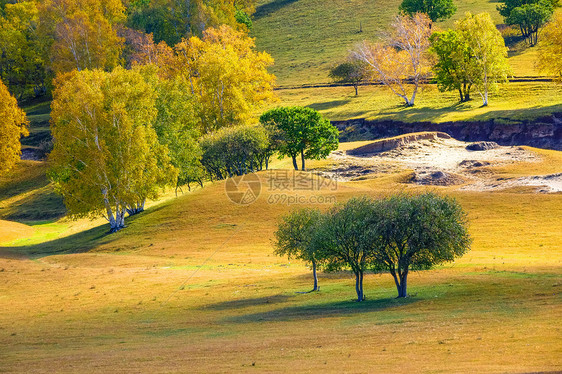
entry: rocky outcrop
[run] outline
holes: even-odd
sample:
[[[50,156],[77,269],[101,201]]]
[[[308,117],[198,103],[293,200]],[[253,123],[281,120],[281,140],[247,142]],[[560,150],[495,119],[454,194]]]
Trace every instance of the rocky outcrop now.
[[[335,121],[331,122],[340,130],[342,141],[365,140],[373,140],[391,137],[409,133],[418,132],[436,131],[445,133],[458,140],[470,142],[485,141],[492,141],[502,145],[510,146],[515,145],[526,145],[543,148],[562,150],[562,113],[533,120],[519,121],[500,119],[485,121],[436,123],[428,122],[419,122],[409,123],[385,120],[377,121],[368,121],[364,119],[356,119],[345,121]]]
[[[353,155],[359,155],[375,153],[388,151],[415,141],[424,140],[437,140],[438,138],[447,139],[451,138],[448,134],[441,132],[422,132],[420,133],[415,133],[389,138],[378,140],[363,146],[347,151],[348,154]]]

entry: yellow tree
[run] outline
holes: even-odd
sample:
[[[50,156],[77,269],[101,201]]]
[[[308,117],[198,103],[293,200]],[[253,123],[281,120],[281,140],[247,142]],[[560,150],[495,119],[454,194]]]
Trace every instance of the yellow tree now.
[[[539,57],[538,62],[539,68],[543,71],[548,72],[556,76],[559,81],[562,81],[562,11],[557,11],[550,22],[543,28],[542,39],[539,43]]]
[[[160,187],[175,182],[176,171],[170,164],[167,148],[159,143],[155,130],[152,126],[157,114],[156,105],[156,93],[150,81],[154,72],[139,69],[127,70],[119,67],[109,73],[98,70],[75,71],[57,79],[51,116],[51,129],[54,140],[54,148],[50,155],[51,168],[50,175],[55,183],[57,191],[63,195],[70,216],[75,217],[103,215],[109,222],[111,231],[116,231],[124,227],[125,213],[133,214],[143,209],[145,199],[156,198]]]
[[[51,70],[55,73],[64,73],[72,70],[97,69],[110,70],[120,63],[120,57],[123,47],[123,39],[117,35],[117,24],[125,21],[125,8],[120,0],[46,0],[40,3],[40,19],[39,32],[43,42],[44,49],[49,57]]]
[[[176,57],[173,61],[172,74],[184,76],[189,83],[187,88],[196,96],[199,106],[198,115],[202,132],[206,133],[227,126],[246,123],[256,116],[257,111],[274,98],[273,90],[275,78],[272,74],[268,73],[267,68],[273,64],[273,60],[269,54],[255,51],[254,39],[250,38],[243,32],[237,31],[228,26],[223,25],[218,28],[211,28],[206,30],[202,39],[195,36],[176,45]]]
[[[16,97],[20,98],[33,88],[38,95],[44,91],[44,68],[45,62],[41,52],[36,30],[38,19],[38,11],[35,1],[24,1],[13,4],[6,4],[4,9],[0,9],[0,77]]]
[[[27,137],[28,133],[27,127],[28,121],[24,112],[19,108],[16,100],[9,92],[6,87],[0,79],[0,173],[3,173],[11,169],[18,160],[21,153],[21,148],[20,139],[22,135]]]
[[[404,100],[407,106],[414,106],[416,95],[419,89],[431,72],[432,62],[431,55],[428,51],[430,46],[429,38],[431,34],[431,21],[426,14],[417,13],[412,16],[404,15],[397,16],[391,26],[392,32],[388,35],[386,43],[379,43],[373,44],[366,41],[356,47],[352,53],[352,57],[365,65],[371,79],[385,85],[395,94]]]

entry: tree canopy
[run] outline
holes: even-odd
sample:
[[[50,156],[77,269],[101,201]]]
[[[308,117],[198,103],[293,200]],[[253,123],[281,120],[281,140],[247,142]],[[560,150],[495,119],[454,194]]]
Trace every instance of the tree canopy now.
[[[504,18],[506,24],[519,26],[522,36],[528,40],[530,45],[536,45],[538,38],[539,30],[550,18],[559,2],[559,0],[504,0],[502,5],[497,6],[498,11]]]
[[[318,291],[318,283],[317,270],[323,260],[322,255],[316,247],[313,239],[317,229],[319,228],[323,217],[322,213],[318,209],[303,208],[292,212],[282,218],[275,233],[276,240],[275,245],[276,249],[275,254],[281,256],[285,256],[302,260],[312,265],[313,276],[314,282],[312,291]]]
[[[329,75],[330,78],[339,83],[343,83],[352,84],[355,90],[355,95],[358,96],[358,87],[361,82],[365,81],[367,76],[364,64],[357,60],[350,59],[350,61],[344,62],[335,66],[330,70]]]
[[[399,8],[399,10],[411,16],[412,16],[416,13],[424,13],[430,18],[432,22],[448,19],[458,10],[452,0],[403,0]]]
[[[301,160],[301,170],[305,170],[305,159],[319,159],[326,158],[332,151],[337,149],[339,142],[338,140],[339,132],[328,120],[323,118],[317,111],[311,108],[303,107],[279,107],[268,111],[262,114],[260,118],[260,122],[269,129],[276,145],[276,149],[281,156],[291,157],[295,170],[299,170],[297,162],[297,158],[300,154]]]
[[[470,61],[468,75],[469,79],[473,86],[477,89],[483,100],[483,106],[488,106],[488,95],[490,91],[497,89],[497,84],[503,82],[507,82],[507,78],[511,71],[507,59],[507,48],[505,45],[504,40],[488,13],[481,13],[474,16],[468,11],[465,16],[455,24],[461,40],[464,40],[470,52]]]
[[[109,73],[98,70],[75,71],[59,78],[52,105],[51,128],[54,140],[54,148],[50,155],[51,170],[50,174],[58,191],[62,194],[70,216],[75,217],[103,215],[109,222],[112,232],[124,227],[125,212],[133,213],[142,209],[147,198],[157,198],[160,186],[174,183],[176,175],[169,159],[167,147],[160,144],[153,126],[157,114],[155,88],[148,83],[146,75],[152,72],[139,69],[128,70],[118,67]]]
[[[556,12],[553,18],[546,26],[543,31],[541,42],[539,44],[539,56],[538,65],[541,70],[552,74],[556,77],[558,81],[562,81],[562,10]]]
[[[17,101],[9,92],[4,83],[0,79],[0,175],[11,169],[20,158],[21,150],[20,137],[28,135],[27,127],[28,123],[26,115],[18,106]]]
[[[413,16],[401,15],[397,16],[392,24],[392,31],[387,37],[387,43],[371,43],[366,41],[356,46],[352,52],[352,57],[365,64],[371,80],[385,85],[395,94],[404,100],[407,106],[414,106],[416,95],[420,87],[430,75],[432,64],[432,57],[428,50],[430,46],[429,38],[431,34],[431,21],[427,16],[421,13],[417,13]],[[408,84],[412,84],[413,88],[410,96]]]

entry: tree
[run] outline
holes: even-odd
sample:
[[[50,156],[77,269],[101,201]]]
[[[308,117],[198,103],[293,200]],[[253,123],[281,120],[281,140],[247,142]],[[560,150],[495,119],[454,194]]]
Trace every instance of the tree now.
[[[484,13],[473,15],[468,11],[464,18],[456,22],[456,27],[461,39],[465,41],[469,49],[471,58],[471,62],[469,66],[468,77],[473,86],[477,89],[483,100],[483,106],[488,106],[488,93],[497,88],[497,84],[503,82],[507,82],[507,77],[510,72],[510,68],[507,59],[507,49],[503,39],[488,13]]]
[[[540,69],[555,75],[558,80],[562,82],[562,11],[558,11],[550,22],[546,26],[543,31],[543,37],[539,45],[539,55],[538,64]]]
[[[329,76],[336,82],[341,83],[352,84],[355,90],[355,95],[358,96],[358,85],[366,79],[365,68],[358,60],[352,60],[347,62],[342,63],[335,66],[330,70]]]
[[[300,154],[301,160],[301,170],[305,170],[305,159],[319,159],[326,158],[330,153],[338,148],[339,141],[338,140],[339,132],[330,122],[322,117],[318,112],[311,108],[303,107],[281,107],[269,110],[261,115],[260,121],[266,128],[270,128],[274,136],[273,140],[277,146],[277,150],[281,156],[292,157],[294,169],[298,171],[297,158]]]
[[[424,13],[430,18],[432,22],[448,19],[455,13],[457,9],[452,0],[403,0],[398,9],[408,15],[412,16],[417,13]]]
[[[120,64],[121,53],[123,48],[123,39],[117,35],[117,25],[125,21],[125,8],[120,0],[45,0],[40,3],[39,10],[39,33],[53,74],[68,72],[74,70],[95,69],[110,70]]]
[[[28,121],[24,112],[19,108],[16,100],[9,92],[4,83],[0,79],[0,168],[0,174],[10,170],[20,158],[21,150],[20,137],[28,135],[27,125]]]
[[[417,13],[411,17],[403,15],[397,16],[392,24],[392,32],[388,37],[387,44],[379,43],[373,44],[366,41],[356,47],[352,52],[353,58],[364,63],[368,70],[371,79],[387,86],[393,93],[402,98],[407,106],[413,106],[419,88],[429,75],[433,64],[431,60],[431,55],[428,51],[430,45],[429,38],[431,34],[431,21],[425,14]],[[411,98],[408,94],[407,84],[413,84]]]
[[[260,125],[243,125],[225,128],[213,133],[207,134],[200,140],[200,144],[202,151],[201,163],[211,178],[222,179],[234,176],[238,176],[253,172],[262,170],[265,163],[265,159],[269,146],[269,139],[267,131]]]
[[[159,143],[153,124],[157,114],[155,105],[156,95],[155,89],[147,82],[146,73],[138,69],[128,70],[118,67],[110,73],[97,70],[74,71],[58,78],[52,104],[51,129],[54,140],[54,148],[49,157],[51,165],[50,175],[58,192],[63,196],[67,210],[72,217],[103,216],[109,221],[111,233],[124,227],[125,212],[132,214],[143,209],[145,199],[157,197],[160,186],[174,183],[176,175],[169,158],[167,148]]]
[[[196,114],[197,110],[197,102],[193,95],[188,91],[184,89],[186,82],[179,77],[168,80],[156,79],[152,84],[157,93],[156,106],[158,114],[154,123],[154,128],[158,136],[159,142],[168,148],[171,162],[178,172],[176,191],[186,184],[191,190],[191,183],[203,184],[204,170],[201,163],[202,151],[198,142],[200,135]]]
[[[34,1],[25,1],[12,4],[6,4],[4,9],[0,13],[0,77],[19,100],[31,91],[37,96],[44,93],[45,63],[37,34],[38,10]]]
[[[321,225],[315,229],[312,245],[318,252],[320,257],[326,259],[325,267],[327,271],[339,270],[343,268],[350,268],[355,276],[355,286],[358,302],[364,301],[363,280],[364,274],[372,265],[375,248],[371,228],[368,224],[376,213],[373,209],[372,201],[366,197],[357,197],[349,200],[343,205],[335,207],[327,213]]]
[[[530,45],[535,45],[537,42],[539,29],[549,20],[553,13],[555,8],[558,4],[559,0],[504,0],[502,5],[496,6],[499,12],[504,18],[507,25],[517,25],[520,29],[522,36],[527,39]]]
[[[287,256],[290,260],[291,257],[299,259],[311,264],[313,273],[314,284],[311,292],[319,290],[317,274],[317,270],[323,260],[318,250],[314,245],[313,237],[323,217],[322,213],[316,209],[306,208],[294,211],[282,218],[275,233],[276,240],[275,245],[276,249],[275,254],[281,256]]]
[[[440,91],[445,91],[458,90],[460,98],[460,102],[465,102],[470,100],[470,92],[472,85],[469,74],[471,70],[470,66],[473,61],[470,48],[466,42],[457,31],[451,30],[435,33],[430,37],[431,45],[431,51],[437,55],[438,61],[433,68],[434,73],[437,84]]]
[[[393,277],[398,291],[398,297],[407,297],[407,278],[410,270],[423,269],[428,269],[437,264],[453,260],[463,255],[469,248],[471,242],[467,229],[466,215],[460,206],[453,198],[441,197],[433,193],[426,193],[418,196],[399,195],[373,202],[372,215],[367,225],[374,241],[373,266],[375,270],[389,271]]]
[[[210,28],[204,31],[203,38],[193,37],[176,45],[176,58],[172,60],[170,70],[172,75],[182,75],[189,84],[186,88],[197,98],[199,111],[198,116],[202,134],[215,131],[223,127],[251,123],[256,111],[260,109],[274,98],[273,88],[275,77],[267,72],[267,68],[273,64],[271,56],[264,52],[256,52],[254,39],[250,38],[244,33],[227,26],[223,25],[218,28]]]

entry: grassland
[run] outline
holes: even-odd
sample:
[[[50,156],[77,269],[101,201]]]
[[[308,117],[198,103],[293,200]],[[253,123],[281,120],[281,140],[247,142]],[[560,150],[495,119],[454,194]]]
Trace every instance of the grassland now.
[[[282,105],[291,105],[308,106],[317,110],[330,120],[345,120],[353,118],[362,118],[384,120],[388,119],[409,122],[426,121],[437,122],[460,121],[483,121],[491,119],[501,119],[508,122],[541,117],[562,112],[562,86],[549,83],[509,83],[499,87],[499,92],[490,96],[490,104],[486,107],[481,106],[482,102],[477,92],[472,93],[473,101],[459,104],[456,92],[441,93],[432,85],[425,88],[417,97],[415,106],[409,108],[404,105],[402,100],[384,86],[364,86],[359,88],[359,95],[355,96],[353,87],[332,87],[303,89],[287,89],[278,91]]]
[[[454,195],[468,212],[473,243],[472,250],[462,259],[434,270],[412,273],[409,299],[397,300],[391,276],[371,274],[366,278],[367,302],[355,303],[353,284],[350,273],[320,274],[320,293],[296,294],[311,287],[310,270],[302,263],[273,256],[271,241],[278,217],[295,207],[268,203],[270,195],[280,193],[265,186],[257,202],[245,207],[228,202],[221,181],[157,205],[131,220],[126,230],[107,236],[107,227],[85,221],[57,223],[71,231],[47,236],[47,227],[37,227],[32,242],[21,238],[0,247],[0,320],[0,372],[269,372],[292,371],[372,372],[478,372],[495,373],[562,370],[560,336],[562,268],[562,194],[456,192],[442,187],[436,191]],[[359,194],[378,196],[401,190],[416,191],[422,188],[400,183],[404,176],[400,173],[369,180],[343,183],[316,191],[292,191],[301,195],[336,198],[340,202]],[[505,175],[532,175],[536,169],[550,172],[562,159],[560,152],[540,151],[544,163],[522,164],[502,170]],[[284,159],[274,165],[279,168],[288,162]]]
[[[328,76],[329,67],[345,59],[348,52],[355,44],[364,40],[374,40],[379,39],[397,13],[401,0],[380,1],[364,0],[333,0],[328,3],[322,0],[263,0],[255,15],[253,35],[256,39],[258,48],[271,54],[276,61],[272,71],[278,78],[279,86],[298,85],[309,83],[330,83]],[[468,1],[454,1],[458,9],[456,13],[451,19],[436,24],[437,28],[445,29],[450,27],[468,11],[474,13],[489,12],[496,23],[500,24],[504,21],[496,10],[497,2],[486,0],[472,0]],[[510,58],[514,60],[514,75],[529,75],[534,76],[538,74],[534,66],[534,49],[524,49],[520,44],[513,49]]]

